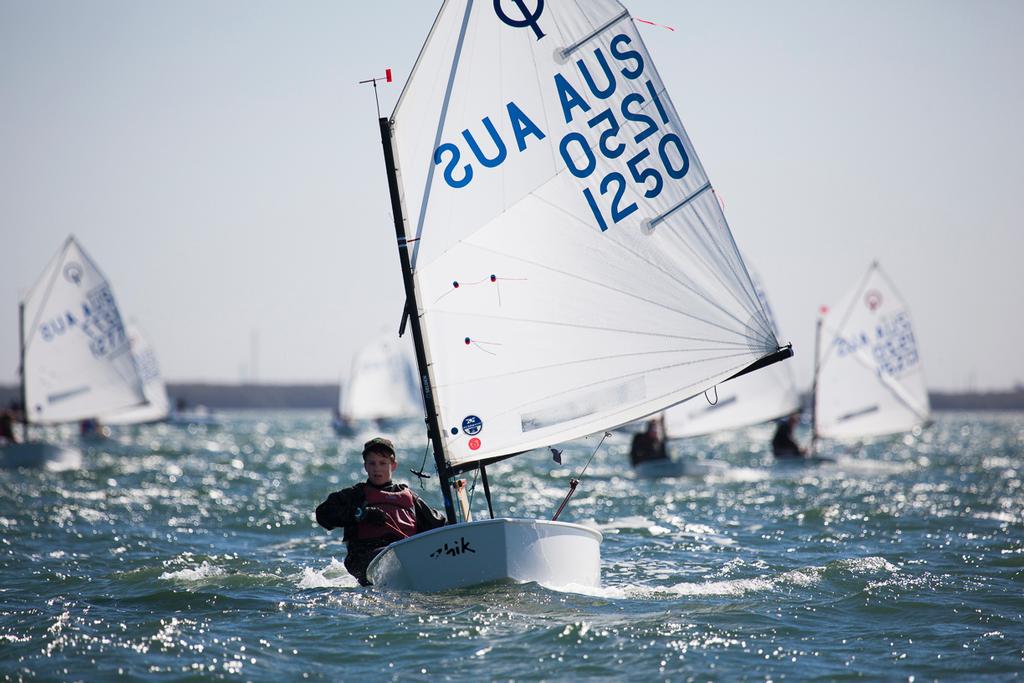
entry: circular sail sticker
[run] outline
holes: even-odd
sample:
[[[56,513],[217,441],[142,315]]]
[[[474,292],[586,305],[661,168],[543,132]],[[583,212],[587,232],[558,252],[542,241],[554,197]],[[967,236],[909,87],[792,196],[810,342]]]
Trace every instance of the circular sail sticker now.
[[[468,435],[473,436],[478,434],[482,431],[483,425],[482,421],[478,416],[472,415],[468,415],[462,422],[462,431]]]
[[[474,437],[469,440],[468,445],[470,449],[474,451],[478,450],[481,446],[481,439]]]

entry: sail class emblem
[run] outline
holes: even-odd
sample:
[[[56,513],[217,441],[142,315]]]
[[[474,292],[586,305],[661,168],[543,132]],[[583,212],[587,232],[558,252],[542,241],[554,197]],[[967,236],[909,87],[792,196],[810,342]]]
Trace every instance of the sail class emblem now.
[[[63,270],[63,274],[66,279],[77,286],[80,285],[83,273],[82,267],[78,263],[70,262],[65,265]]]
[[[865,295],[865,303],[869,309],[869,310],[874,311],[878,309],[882,302],[882,294],[877,290],[870,290]]]
[[[544,11],[544,0],[536,0],[536,9],[531,13],[528,8],[525,0],[511,0],[518,10],[522,17],[521,19],[515,19],[504,12],[502,0],[494,0],[493,4],[495,12],[499,19],[504,23],[515,28],[520,28],[531,27],[538,40],[545,36],[536,22]]]

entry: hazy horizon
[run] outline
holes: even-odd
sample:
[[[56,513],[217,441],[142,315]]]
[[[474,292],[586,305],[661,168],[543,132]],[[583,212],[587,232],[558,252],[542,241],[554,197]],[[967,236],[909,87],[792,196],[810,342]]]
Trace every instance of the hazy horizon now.
[[[346,376],[353,351],[382,332],[397,330],[404,296],[396,252],[372,89],[357,82],[392,69],[397,82],[380,87],[381,112],[390,113],[440,2],[278,4],[259,1],[148,3],[111,0],[81,4],[62,2],[0,3],[0,150],[0,224],[4,266],[0,271],[0,385],[18,384],[17,304],[71,232],[112,282],[124,318],[137,321],[155,347],[165,379],[174,383],[332,383]],[[1015,342],[1024,341],[1024,294],[1017,280],[1021,254],[1019,187],[1024,186],[1024,78],[1024,3],[908,0],[900,3],[729,2],[710,5],[636,0],[626,3],[633,16],[675,28],[638,26],[727,214],[736,242],[763,281],[784,340],[794,342],[797,385],[806,392],[812,372],[815,316],[820,305],[837,303],[877,258],[910,307],[929,388],[936,391],[1005,390],[1024,382],[1024,362]]]

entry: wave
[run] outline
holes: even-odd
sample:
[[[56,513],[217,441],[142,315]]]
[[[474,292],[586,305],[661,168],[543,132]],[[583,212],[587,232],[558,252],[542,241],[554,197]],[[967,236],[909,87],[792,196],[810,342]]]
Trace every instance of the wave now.
[[[296,586],[301,589],[322,588],[353,588],[359,586],[357,580],[347,571],[342,563],[332,558],[330,564],[320,570],[309,567],[303,567],[301,573],[297,575]]]
[[[177,571],[167,572],[162,573],[158,578],[162,580],[194,582],[204,581],[211,578],[225,575],[226,571],[221,567],[211,564],[205,560],[198,567],[181,569]]]

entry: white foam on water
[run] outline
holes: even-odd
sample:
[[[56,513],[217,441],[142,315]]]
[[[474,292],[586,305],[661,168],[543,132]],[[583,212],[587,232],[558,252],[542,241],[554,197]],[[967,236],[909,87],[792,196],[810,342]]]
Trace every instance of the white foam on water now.
[[[358,581],[347,571],[342,563],[332,558],[330,564],[320,570],[305,566],[297,577],[297,587],[302,589],[338,587],[349,588],[358,587]]]
[[[708,478],[708,483],[746,483],[766,480],[771,478],[772,473],[764,468],[741,467],[737,466],[728,468],[724,470],[715,472]]]
[[[202,581],[207,579],[224,575],[226,570],[215,565],[211,565],[208,561],[203,561],[200,566],[193,568],[188,568],[177,571],[163,573],[158,578],[162,580],[181,581],[187,581],[191,582]]]
[[[864,558],[846,559],[837,561],[836,565],[844,569],[853,573],[873,573],[883,571],[894,574],[898,572],[899,568],[881,557],[873,556]]]

